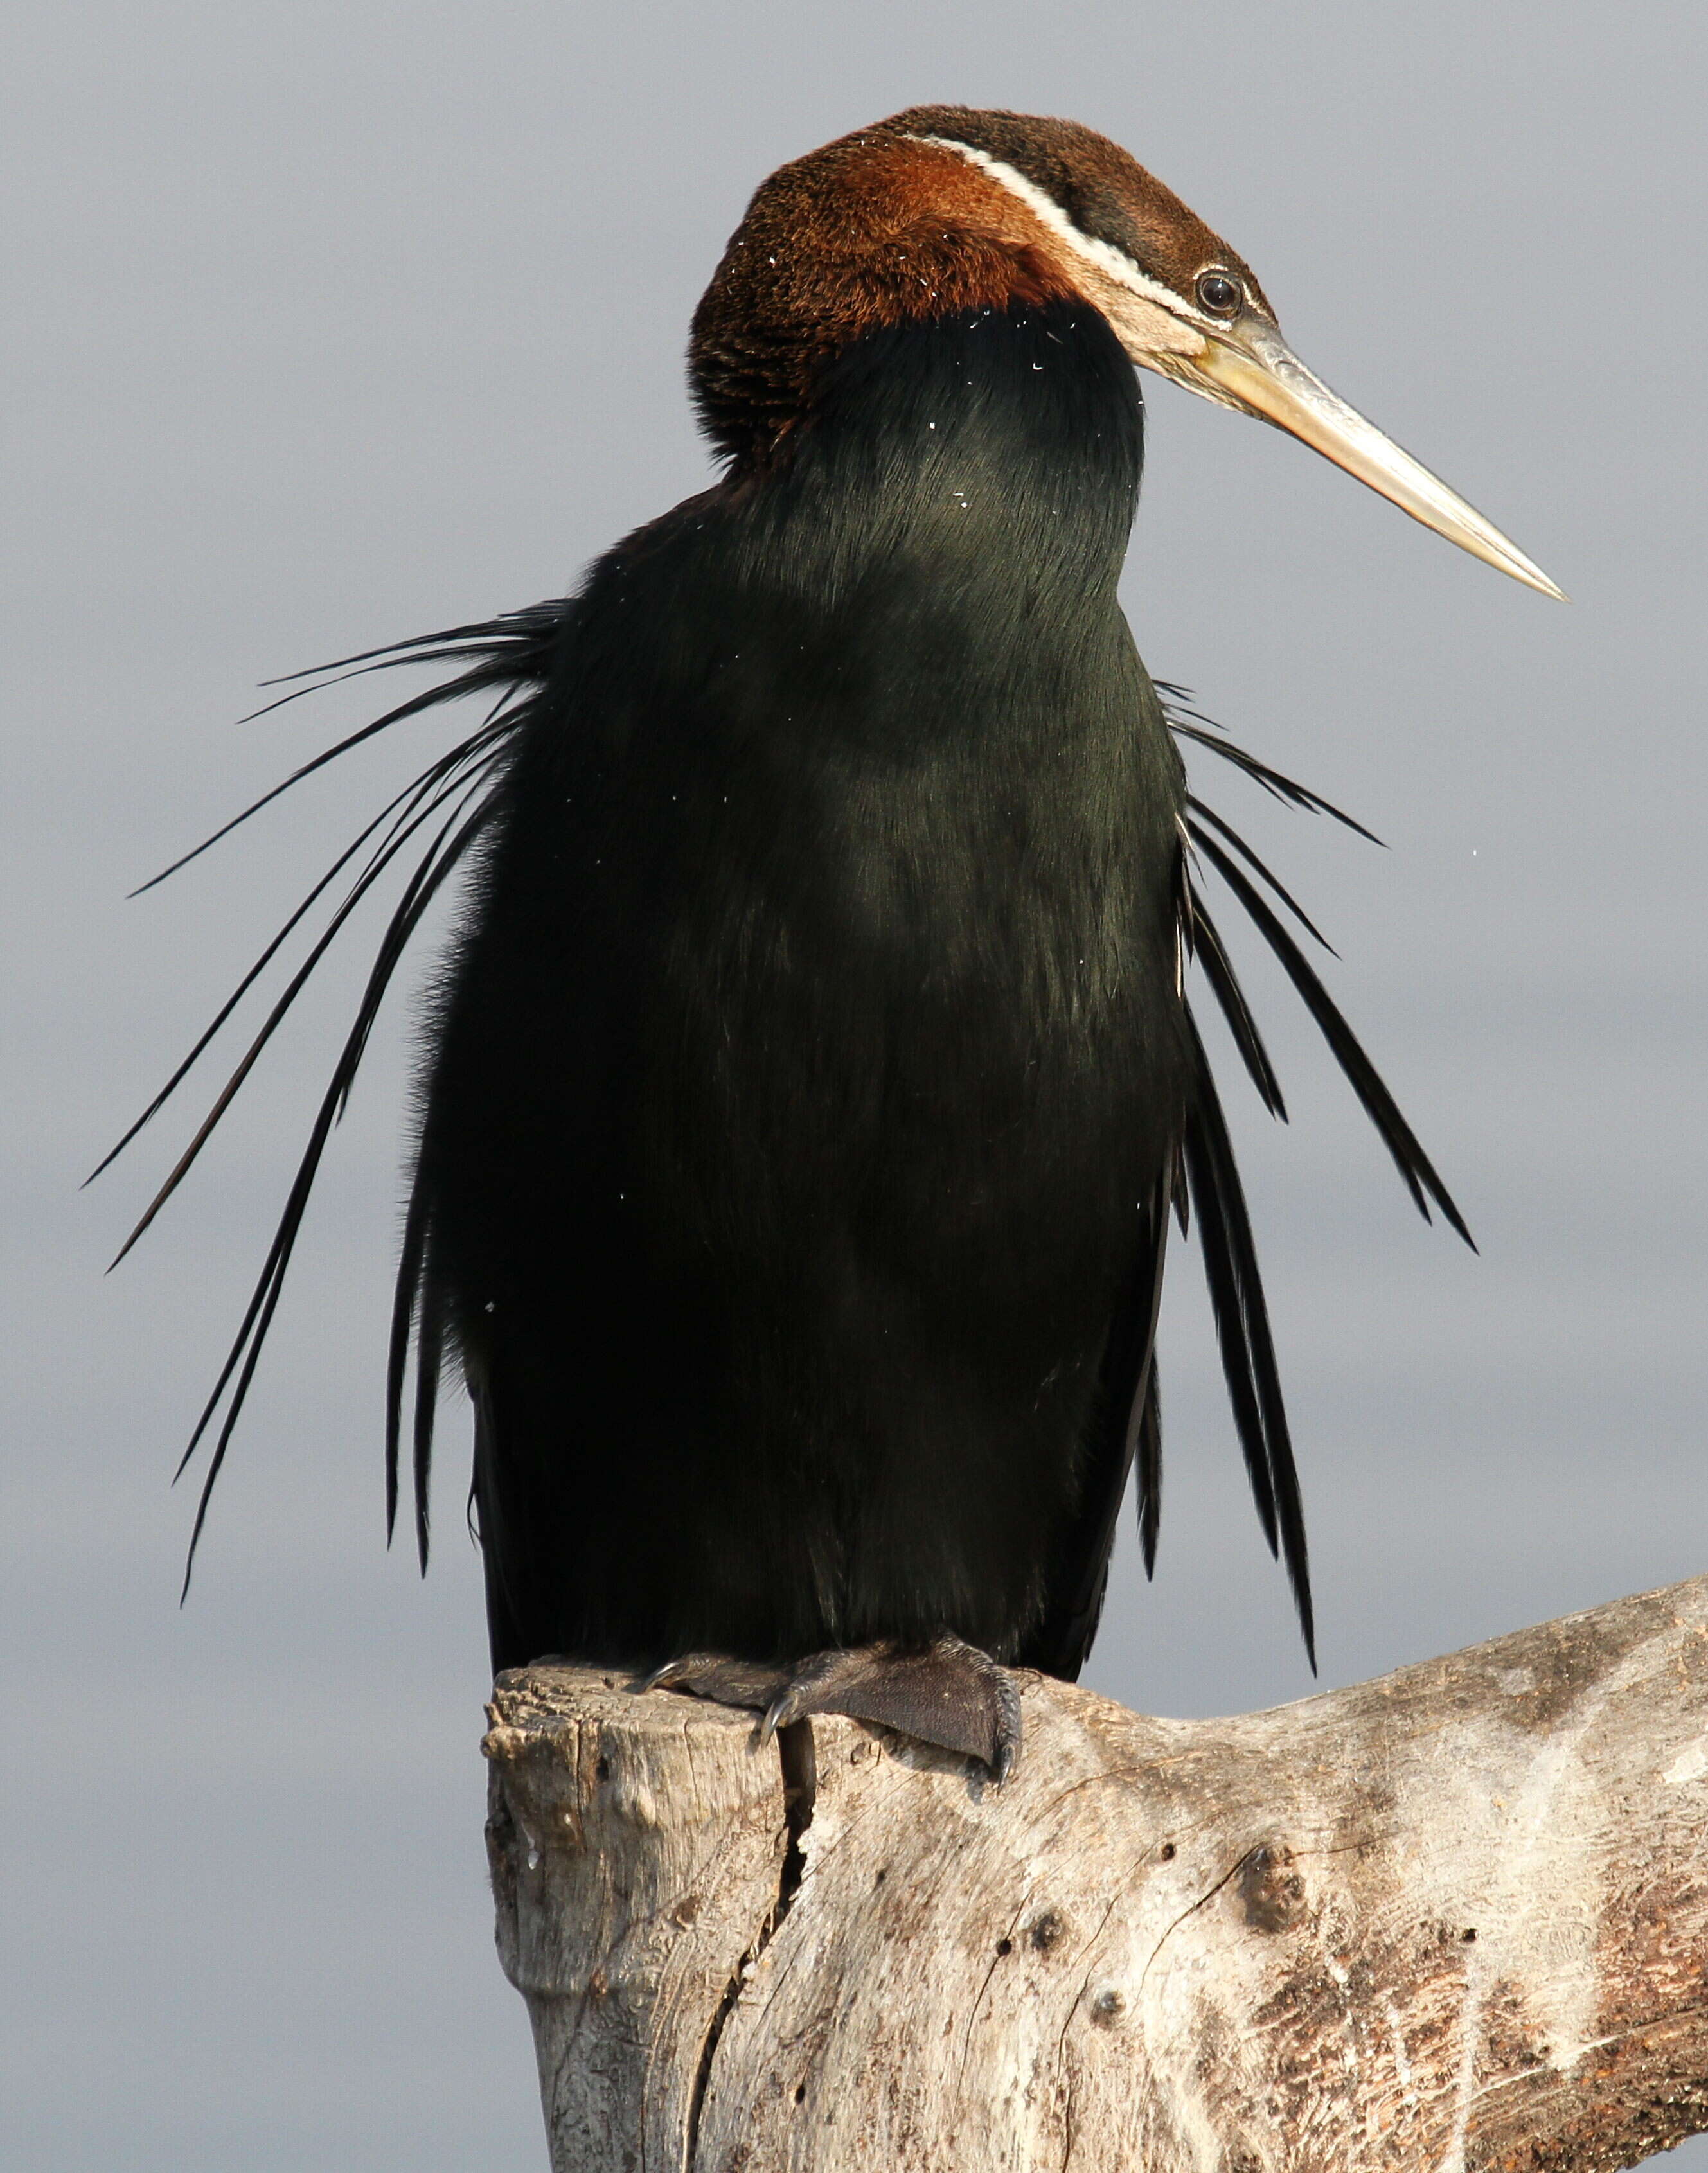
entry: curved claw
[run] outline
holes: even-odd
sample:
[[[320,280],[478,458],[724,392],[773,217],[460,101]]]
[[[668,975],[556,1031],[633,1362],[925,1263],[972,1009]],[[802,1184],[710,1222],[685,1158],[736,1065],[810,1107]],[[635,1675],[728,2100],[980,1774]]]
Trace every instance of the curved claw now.
[[[692,1653],[674,1658],[638,1680],[633,1687],[642,1692],[657,1688],[675,1689],[730,1706],[764,1711],[790,1681],[790,1669],[779,1664],[751,1662],[720,1654]]]

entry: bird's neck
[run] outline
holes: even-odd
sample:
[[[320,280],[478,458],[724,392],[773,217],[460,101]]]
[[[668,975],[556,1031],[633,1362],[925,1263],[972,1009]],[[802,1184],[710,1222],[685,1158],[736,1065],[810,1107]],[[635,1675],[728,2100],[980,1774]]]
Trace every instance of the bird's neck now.
[[[854,342],[822,368],[811,407],[764,467],[734,481],[748,502],[756,532],[771,539],[776,566],[828,593],[888,574],[905,580],[919,609],[984,587],[1023,611],[1029,599],[1048,590],[1059,617],[1069,594],[1091,609],[1110,609],[1135,509],[1142,455],[1141,404],[1134,371],[1105,319],[1083,303],[1049,302],[983,310],[883,328]]]

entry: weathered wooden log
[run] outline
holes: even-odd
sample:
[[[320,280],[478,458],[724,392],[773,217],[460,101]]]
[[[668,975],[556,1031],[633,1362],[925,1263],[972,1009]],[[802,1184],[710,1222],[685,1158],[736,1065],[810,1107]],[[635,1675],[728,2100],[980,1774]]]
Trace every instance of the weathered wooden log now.
[[[571,1666],[539,1665],[501,1677],[491,1710],[491,1852],[502,1962],[531,2007],[554,2167],[702,2173],[985,2173],[985,2169],[1263,2170],[1624,2167],[1708,2126],[1708,1577],[1544,1626],[1361,1685],[1247,1717],[1190,1723],[1140,1717],[1071,1685],[1023,1677],[1026,1749],[1016,1777],[998,1788],[955,1760],[843,1719],[807,1723],[761,1747],[752,1718]]]

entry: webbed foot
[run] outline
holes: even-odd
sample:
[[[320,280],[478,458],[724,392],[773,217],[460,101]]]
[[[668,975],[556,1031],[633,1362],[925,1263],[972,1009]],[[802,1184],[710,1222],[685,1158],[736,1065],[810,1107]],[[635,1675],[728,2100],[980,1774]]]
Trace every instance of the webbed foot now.
[[[816,1714],[842,1714],[875,1723],[923,1742],[978,1760],[999,1782],[1013,1771],[1021,1745],[1021,1714],[1017,1690],[1010,1674],[978,1648],[946,1633],[922,1650],[890,1643],[821,1652],[791,1665],[750,1662],[714,1654],[693,1654],[670,1662],[646,1680],[642,1688],[666,1687],[763,1713],[760,1737],[768,1742],[776,1730]]]

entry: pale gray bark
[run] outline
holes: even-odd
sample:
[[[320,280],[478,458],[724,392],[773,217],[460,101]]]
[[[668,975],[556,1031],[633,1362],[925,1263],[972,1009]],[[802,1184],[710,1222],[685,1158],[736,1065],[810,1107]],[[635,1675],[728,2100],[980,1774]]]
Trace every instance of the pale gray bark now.
[[[1062,1683],[1022,1677],[1026,1746],[1017,1776],[999,1789],[951,1759],[842,1719],[804,1724],[786,1750],[757,1745],[752,1718],[579,1668],[540,1665],[500,1678],[492,1709],[490,1841],[503,1963],[531,2009],[554,2167],[703,2173],[971,2173],[1144,2167],[1147,2173],[1624,2166],[1708,2125],[1708,1577],[1549,1625],[1278,1711],[1208,1723],[1149,1719]]]

